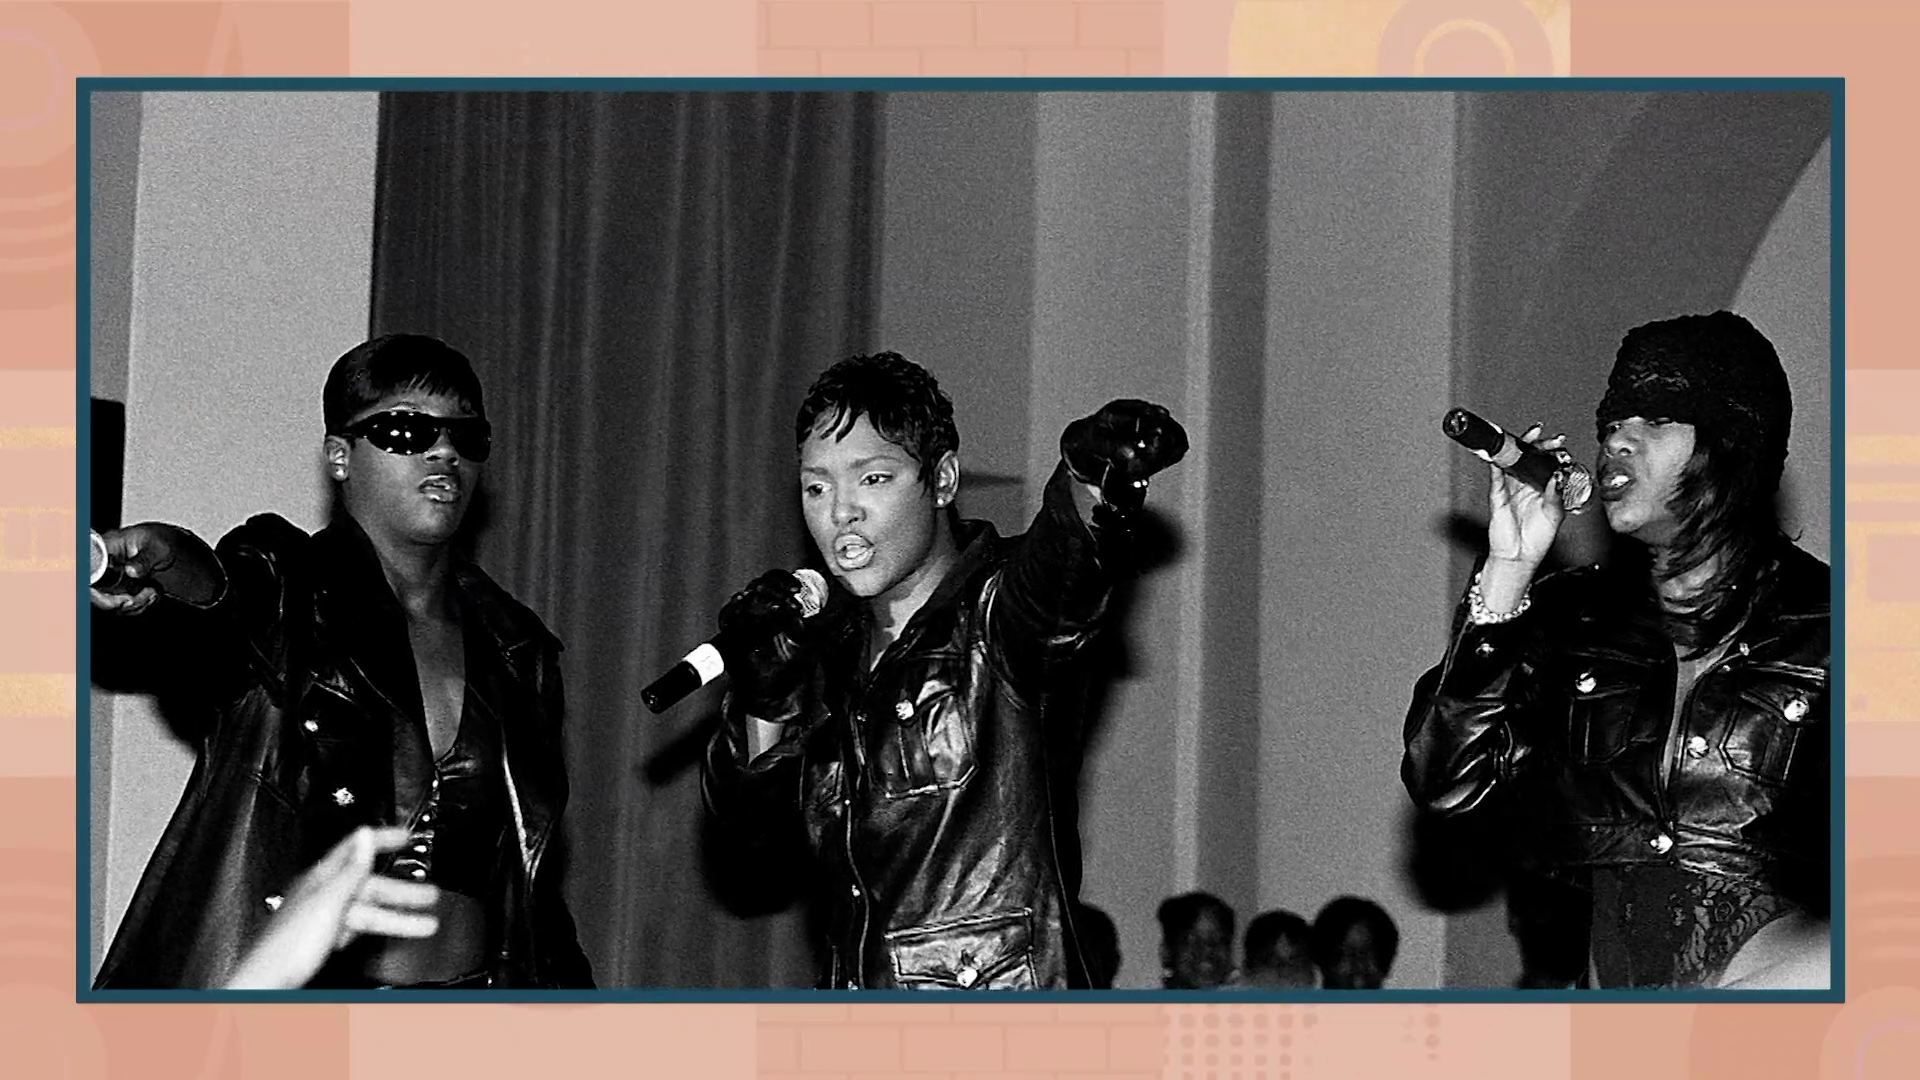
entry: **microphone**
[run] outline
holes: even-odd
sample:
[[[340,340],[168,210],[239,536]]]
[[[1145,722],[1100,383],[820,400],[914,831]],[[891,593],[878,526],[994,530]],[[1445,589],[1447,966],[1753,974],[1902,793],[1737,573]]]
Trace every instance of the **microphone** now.
[[[690,652],[672,668],[641,692],[642,700],[655,715],[661,713],[687,695],[717,678],[726,669],[722,652],[715,644],[721,637],[717,635]],[[803,619],[812,617],[822,609],[827,597],[827,585],[823,575],[809,568],[802,568],[792,572],[802,587],[797,595]]]
[[[1481,458],[1539,491],[1544,491],[1549,482],[1557,478],[1559,482],[1559,500],[1566,513],[1579,513],[1593,494],[1593,481],[1590,471],[1577,463],[1563,450],[1550,452],[1521,441],[1490,422],[1462,408],[1455,408],[1448,412],[1441,423],[1443,432]]]
[[[104,592],[114,592],[122,589],[127,583],[122,563],[112,558],[101,535],[90,529],[90,588]]]

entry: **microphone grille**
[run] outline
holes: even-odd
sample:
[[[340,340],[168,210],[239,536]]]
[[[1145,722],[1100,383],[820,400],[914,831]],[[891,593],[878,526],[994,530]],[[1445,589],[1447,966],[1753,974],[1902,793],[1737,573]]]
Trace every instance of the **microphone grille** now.
[[[803,618],[809,618],[817,614],[824,606],[827,596],[827,583],[820,573],[810,568],[802,568],[792,572],[801,585],[801,590],[797,597],[801,606]]]
[[[111,560],[103,538],[96,532],[90,531],[90,584],[98,584],[106,574]]]
[[[1564,465],[1559,475],[1560,485],[1560,498],[1564,510],[1571,513],[1580,511],[1588,502],[1593,492],[1593,478],[1589,470],[1579,464],[1569,463]]]

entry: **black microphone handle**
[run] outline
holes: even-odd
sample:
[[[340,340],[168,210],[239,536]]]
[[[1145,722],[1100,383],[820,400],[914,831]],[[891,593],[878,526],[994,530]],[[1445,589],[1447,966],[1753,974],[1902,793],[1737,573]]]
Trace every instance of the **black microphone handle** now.
[[[1584,468],[1562,460],[1559,456],[1524,442],[1465,409],[1456,408],[1448,412],[1442,422],[1443,432],[1460,444],[1537,490],[1544,492],[1556,475],[1562,481],[1560,500],[1564,509],[1575,513],[1585,504],[1592,491],[1591,475]]]
[[[1560,466],[1558,459],[1521,441],[1466,409],[1456,407],[1447,414],[1442,423],[1443,432],[1466,448],[1483,456],[1507,472],[1542,490]]]
[[[642,690],[641,696],[644,703],[656,716],[705,684],[693,663],[684,659],[672,667],[666,674]]]
[[[1502,430],[1468,410],[1456,407],[1448,412],[1443,419],[1441,427],[1445,434],[1470,450],[1492,454],[1500,449],[1506,437]]]
[[[731,652],[731,636],[723,629],[707,642],[694,649],[657,680],[641,691],[642,702],[655,714],[663,712],[691,693],[717,678],[724,672],[723,648]]]

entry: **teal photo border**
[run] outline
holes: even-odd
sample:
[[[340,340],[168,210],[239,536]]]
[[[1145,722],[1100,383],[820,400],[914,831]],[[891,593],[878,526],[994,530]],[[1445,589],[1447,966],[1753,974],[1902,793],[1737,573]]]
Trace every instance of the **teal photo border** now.
[[[463,1003],[593,1003],[638,1002],[765,1004],[844,1002],[1062,1002],[1198,1004],[1570,1004],[1845,1003],[1845,993],[1845,480],[1845,79],[1837,77],[1521,77],[1237,78],[1223,77],[1027,78],[904,78],[128,77],[77,78],[76,368],[77,465],[76,862],[76,1003],[120,1002]],[[1830,989],[1822,991],[1417,989],[1368,991],[1152,990],[952,992],[931,997],[920,991],[753,990],[608,988],[589,991],[356,991],[94,990],[91,985],[91,611],[88,585],[91,471],[91,94],[142,91],[258,92],[511,91],[773,91],[1224,92],[1675,92],[1798,91],[1827,93],[1831,101],[1830,308],[1830,489],[1843,495],[1830,503],[1832,624],[1840,633],[1831,668],[1831,970]]]

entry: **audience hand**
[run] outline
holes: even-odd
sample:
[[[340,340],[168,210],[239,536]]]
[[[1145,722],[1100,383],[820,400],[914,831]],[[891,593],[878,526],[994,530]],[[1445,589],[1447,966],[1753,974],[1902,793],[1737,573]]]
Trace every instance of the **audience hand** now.
[[[404,827],[361,828],[348,835],[297,881],[257,941],[249,949],[227,985],[229,989],[288,989],[303,986],[334,952],[362,934],[415,938],[429,937],[438,930],[438,919],[430,912],[439,897],[436,886],[371,874],[376,855],[400,849],[410,838]]]

